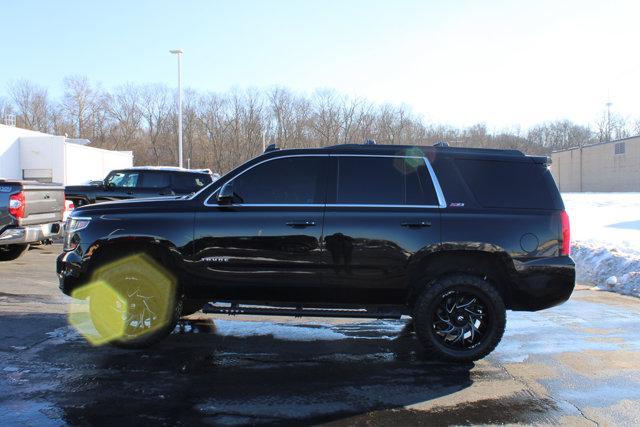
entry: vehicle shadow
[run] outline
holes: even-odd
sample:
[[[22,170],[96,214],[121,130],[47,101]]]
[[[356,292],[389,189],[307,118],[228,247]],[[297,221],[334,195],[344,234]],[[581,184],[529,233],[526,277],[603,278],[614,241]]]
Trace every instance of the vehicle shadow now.
[[[60,380],[46,391],[46,400],[53,403],[61,421],[71,424],[161,423],[262,424],[303,424],[344,421],[376,411],[393,410],[428,401],[460,391],[472,384],[470,372],[474,364],[458,365],[435,362],[425,358],[412,334],[400,333],[393,337],[376,332],[373,323],[349,324],[348,329],[358,333],[352,338],[288,341],[267,335],[246,337],[220,334],[215,326],[199,321],[185,324],[166,340],[150,349],[140,350],[121,350],[110,346],[92,347],[77,335],[58,332],[49,343],[42,343],[37,350],[25,356],[24,361],[41,381]],[[42,390],[33,394],[32,399],[43,399]],[[319,325],[303,326],[312,329]]]

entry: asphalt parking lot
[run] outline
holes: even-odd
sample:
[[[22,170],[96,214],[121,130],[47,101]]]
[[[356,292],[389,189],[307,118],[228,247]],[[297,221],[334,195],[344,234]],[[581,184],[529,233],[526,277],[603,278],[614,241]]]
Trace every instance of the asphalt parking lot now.
[[[385,425],[522,423],[619,424],[640,424],[640,300],[581,288],[562,306],[536,313],[508,313],[507,331],[501,345],[487,358],[470,365],[450,365],[424,359],[413,336],[404,329],[404,321],[383,321],[197,316],[183,322],[173,335],[152,349],[127,351],[106,346],[93,348],[67,325],[65,314],[69,300],[58,292],[54,266],[60,245],[35,247],[19,260],[0,264],[0,408],[3,424],[49,425],[98,423],[105,424],[282,424]]]

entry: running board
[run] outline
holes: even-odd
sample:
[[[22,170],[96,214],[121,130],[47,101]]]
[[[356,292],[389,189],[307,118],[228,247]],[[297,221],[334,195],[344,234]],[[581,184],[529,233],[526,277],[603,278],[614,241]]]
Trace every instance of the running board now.
[[[233,315],[249,315],[282,316],[307,317],[329,317],[352,318],[394,319],[400,319],[404,313],[398,309],[393,309],[377,307],[356,309],[339,309],[317,308],[313,307],[305,308],[301,306],[295,307],[274,307],[266,306],[248,305],[213,303],[208,303],[202,308],[203,313],[211,313]]]

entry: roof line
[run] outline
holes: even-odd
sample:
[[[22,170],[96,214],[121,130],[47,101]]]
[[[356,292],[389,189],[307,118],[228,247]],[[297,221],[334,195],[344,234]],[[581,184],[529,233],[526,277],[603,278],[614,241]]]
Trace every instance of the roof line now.
[[[633,139],[640,139],[640,135],[634,135],[636,136],[632,136],[619,139],[615,140],[598,142],[581,146],[577,146],[560,150],[556,150],[552,151],[552,153],[556,153],[576,150],[582,148],[587,148],[595,146],[604,145],[606,144],[622,142]]]

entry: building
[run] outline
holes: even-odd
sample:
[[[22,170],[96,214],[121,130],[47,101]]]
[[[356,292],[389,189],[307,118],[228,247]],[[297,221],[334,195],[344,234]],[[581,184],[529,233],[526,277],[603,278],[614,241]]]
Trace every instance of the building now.
[[[640,192],[640,136],[627,138],[608,142],[594,144],[553,152],[551,170],[554,178],[559,187],[561,192]]]
[[[76,140],[67,138],[0,124],[0,178],[11,179],[26,179],[44,182],[55,182],[67,185],[85,183],[91,180],[102,180],[108,172],[114,169],[131,167],[133,163],[133,156],[131,151],[113,151],[87,146],[89,140]]]

